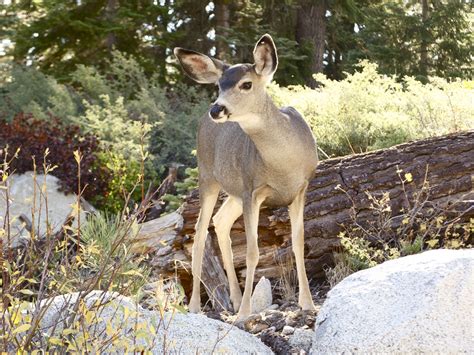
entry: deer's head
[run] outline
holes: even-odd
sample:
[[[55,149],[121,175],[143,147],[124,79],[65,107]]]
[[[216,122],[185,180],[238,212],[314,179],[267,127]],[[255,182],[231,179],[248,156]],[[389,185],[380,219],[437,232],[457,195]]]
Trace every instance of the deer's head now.
[[[187,75],[198,83],[211,84],[218,84],[220,94],[208,113],[215,122],[234,121],[238,122],[256,116],[266,108],[262,107],[266,101],[266,86],[271,80],[277,68],[278,62],[276,47],[270,35],[264,34],[257,42],[253,52],[254,64],[237,64],[231,66],[219,60],[197,52],[175,47],[174,52]]]

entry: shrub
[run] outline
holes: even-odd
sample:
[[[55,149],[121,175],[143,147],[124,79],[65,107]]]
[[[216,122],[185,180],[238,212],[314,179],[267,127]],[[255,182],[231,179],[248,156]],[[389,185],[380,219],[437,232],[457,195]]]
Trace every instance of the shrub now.
[[[190,167],[196,167],[196,159],[192,152],[196,146],[196,139],[198,123],[201,118],[207,111],[211,100],[206,91],[195,87],[189,87],[179,84],[167,93],[167,98],[166,105],[162,106],[164,115],[159,124],[155,126],[151,134],[150,141],[150,153],[154,154],[155,167],[159,167],[173,163],[178,163]]]
[[[21,112],[30,113],[36,117],[42,119],[48,119],[52,115],[57,117],[61,117],[63,121],[69,122],[71,118],[78,114],[79,106],[78,97],[64,85],[60,84],[52,77],[44,74],[31,67],[24,67],[16,65],[12,69],[8,76],[5,84],[0,92],[0,119],[10,120]]]
[[[120,97],[113,103],[107,95],[101,97],[101,105],[93,105],[85,102],[86,109],[85,114],[78,123],[80,123],[86,133],[94,134],[99,138],[104,149],[108,149],[122,156],[127,159],[139,160],[141,155],[141,147],[146,144],[146,137],[152,126],[147,122],[136,120],[130,120],[122,97]]]
[[[120,291],[123,295],[136,296],[148,277],[149,269],[141,264],[145,256],[136,256],[131,253],[129,248],[138,232],[139,228],[138,224],[134,216],[115,215],[106,213],[99,213],[91,216],[86,223],[81,229],[81,247],[80,254],[83,265],[81,267],[81,275],[76,275],[80,279],[84,278],[87,270],[88,277],[101,272],[102,263],[105,256],[113,255],[114,259],[120,260],[120,271],[118,274],[112,267],[104,270],[97,288],[112,291]],[[109,282],[112,278],[115,282]]]
[[[76,70],[71,76],[70,85],[58,83],[55,79],[32,68],[17,66],[1,77],[5,84],[0,93],[0,116],[9,121],[20,112],[31,113],[37,118],[47,120],[51,114],[60,117],[65,124],[73,123],[80,126],[82,130],[98,136],[104,146],[113,146],[114,152],[128,159],[131,151],[139,152],[139,135],[135,134],[143,121],[151,135],[145,137],[143,144],[150,155],[146,173],[150,181],[156,178],[156,172],[163,173],[171,163],[179,163],[189,166],[195,166],[196,162],[191,153],[195,146],[196,127],[199,117],[205,113],[210,100],[205,90],[187,87],[181,84],[166,88],[160,84],[157,76],[147,76],[135,58],[114,51],[106,72],[102,69],[91,66],[78,65]]]
[[[339,235],[341,242],[341,250],[334,255],[335,267],[326,269],[326,276],[331,288],[344,278],[357,271],[365,269],[395,258],[415,254],[429,249],[440,248],[456,249],[461,248],[472,248],[473,244],[474,219],[462,222],[460,218],[465,212],[455,209],[457,201],[449,201],[444,204],[435,204],[430,201],[430,188],[427,180],[422,181],[418,190],[414,192],[409,202],[405,184],[413,182],[411,173],[401,175],[402,171],[398,171],[407,207],[403,207],[400,215],[393,216],[391,208],[389,194],[385,193],[378,197],[366,192],[370,204],[366,206],[371,212],[372,217],[362,225],[357,221],[356,213],[352,214],[352,227]],[[353,205],[353,211],[360,207]]]
[[[132,204],[141,200],[141,191],[137,187],[139,182],[141,182],[142,167],[143,161],[138,160],[127,159],[122,155],[111,150],[101,154],[99,157],[99,163],[111,172],[111,178],[108,183],[107,190],[107,194],[105,198],[98,200],[102,209],[114,213],[118,213],[125,207],[125,202],[129,197]]]
[[[318,141],[319,147],[329,156],[338,156],[387,147],[407,141],[474,128],[474,107],[472,103],[474,96],[474,90],[468,82],[458,81],[449,82],[440,78],[432,78],[429,84],[423,84],[410,77],[406,77],[400,82],[395,78],[379,74],[376,65],[364,61],[360,65],[361,71],[353,74],[348,74],[344,80],[338,81],[330,80],[320,74],[316,78],[324,86],[315,90],[300,86],[280,87],[274,84],[270,86],[270,92],[279,106],[292,105],[303,115],[310,125]]]
[[[111,178],[110,170],[99,163],[100,147],[99,141],[94,135],[81,132],[78,126],[70,125],[64,125],[60,119],[50,116],[49,120],[36,119],[32,114],[21,114],[15,116],[12,122],[0,121],[0,159],[3,160],[6,146],[12,154],[19,148],[18,158],[13,160],[11,164],[11,170],[19,174],[34,170],[34,162],[32,157],[42,158],[47,149],[50,153],[47,157],[47,163],[56,166],[53,174],[60,180],[62,188],[68,192],[77,192],[79,178],[77,174],[76,163],[73,152],[77,150],[81,152],[83,156],[80,176],[81,188],[87,186],[84,192],[84,197],[92,202],[107,196],[108,184]]]
[[[181,182],[175,182],[176,194],[165,194],[162,199],[164,201],[168,203],[166,207],[167,212],[173,211],[177,209],[181,206],[184,201],[186,197],[190,192],[198,187],[198,168],[187,168],[185,171],[186,178]]]

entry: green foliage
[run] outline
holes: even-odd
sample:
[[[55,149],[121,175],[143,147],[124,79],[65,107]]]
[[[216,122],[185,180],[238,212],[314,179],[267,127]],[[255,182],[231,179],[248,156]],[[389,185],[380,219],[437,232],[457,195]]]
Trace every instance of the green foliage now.
[[[128,198],[131,198],[132,202],[138,202],[141,198],[141,192],[138,187],[141,181],[141,160],[131,160],[126,158],[121,154],[110,150],[99,155],[99,164],[111,172],[111,178],[109,182],[106,196],[97,198],[92,201],[104,210],[114,213],[119,213],[123,209]]]
[[[77,98],[70,92],[66,86],[60,84],[52,77],[44,74],[30,67],[26,67],[15,65],[9,73],[7,81],[0,92],[0,117],[7,120],[11,120],[17,114],[21,112],[31,113],[38,118],[47,119],[51,115],[64,118],[66,121],[78,113]]]
[[[471,66],[473,45],[472,24],[472,9],[468,2],[462,1],[426,1],[427,7],[424,11],[419,1],[379,1],[369,4],[364,10],[364,20],[360,26],[360,31],[353,36],[359,44],[357,48],[351,49],[349,63],[355,64],[358,59],[365,58],[378,63],[382,73],[395,74],[401,77],[408,75],[413,76],[423,81],[428,80],[428,76],[438,76],[446,78],[453,78],[457,77],[472,78],[473,71]],[[426,52],[426,58],[421,57]]]
[[[198,168],[188,168],[185,170],[186,178],[181,182],[175,182],[176,191],[176,195],[168,194],[164,195],[162,199],[169,203],[166,207],[167,212],[173,211],[179,208],[183,203],[185,198],[190,192],[198,187]]]
[[[159,125],[155,126],[151,134],[150,143],[150,153],[154,155],[154,165],[157,167],[168,165],[173,162],[182,164],[186,166],[196,166],[196,161],[195,156],[191,154],[196,145],[196,138],[198,122],[208,109],[211,99],[204,90],[199,90],[199,88],[187,87],[183,85],[177,85],[173,91],[169,92],[167,101],[162,101],[163,117]],[[142,104],[142,108],[147,106]],[[154,102],[151,97],[150,101]]]
[[[198,121],[201,115],[205,113],[210,100],[205,91],[179,84],[169,90],[160,85],[157,76],[148,77],[135,59],[118,52],[114,52],[106,74],[95,67],[79,67],[74,76],[75,84],[84,99],[85,114],[77,118],[78,123],[82,123],[84,130],[94,132],[116,152],[122,154],[125,159],[140,157],[142,143],[150,154],[146,174],[149,179],[155,178],[157,172],[162,174],[171,163],[178,163],[186,165],[195,165],[195,158],[190,154],[194,148]],[[114,80],[106,79],[108,76]]]
[[[15,47],[13,51],[14,57],[18,60],[28,59],[45,72],[51,73],[62,79],[66,79],[69,74],[74,71],[77,64],[94,65],[105,68],[114,48],[136,56],[140,61],[141,65],[150,73],[160,61],[150,53],[153,47],[173,37],[166,30],[166,24],[156,18],[167,18],[168,9],[164,6],[160,6],[152,1],[122,1],[86,0],[79,2],[66,2],[54,0],[37,2],[22,1],[15,8],[27,20],[15,23],[17,30],[14,34]]]
[[[136,295],[148,278],[150,271],[148,268],[142,265],[143,257],[136,256],[131,253],[130,248],[137,233],[139,228],[134,218],[128,219],[121,215],[113,215],[106,213],[99,213],[90,216],[81,230],[81,236],[83,244],[81,245],[82,275],[87,271],[90,275],[100,272],[101,266],[105,255],[113,255],[116,261],[118,260],[121,266],[120,273],[116,274],[116,271],[112,269],[105,270],[98,285],[99,289],[104,289],[108,288],[109,291],[119,291],[122,287],[126,289],[127,295]],[[114,278],[115,285],[109,281]]]
[[[411,140],[474,128],[474,108],[471,103],[474,97],[472,86],[469,82],[459,81],[449,82],[440,78],[431,78],[430,84],[423,84],[410,77],[405,77],[401,83],[396,78],[379,74],[376,65],[363,61],[360,65],[361,71],[350,74],[341,82],[328,79],[322,75],[318,75],[316,79],[325,86],[316,90],[300,86],[280,87],[272,84],[269,89],[272,96],[278,105],[295,107],[309,123],[317,139],[320,148],[329,156],[337,156],[383,148]]]
[[[100,105],[94,105],[84,102],[86,109],[85,114],[78,123],[81,123],[84,130],[88,133],[92,133],[98,137],[104,146],[117,154],[121,155],[126,159],[139,160],[141,156],[141,145],[146,144],[146,135],[150,132],[152,125],[146,122],[142,122],[129,119],[128,112],[124,104],[124,100],[121,96],[113,103],[108,96],[105,95],[100,97],[102,101]]]
[[[71,75],[71,83],[78,88],[77,89],[81,96],[84,96],[90,104],[101,102],[101,96],[107,96],[113,99],[117,99],[116,94],[110,87],[107,79],[99,71],[96,67],[80,64]]]
[[[149,77],[136,59],[114,50],[106,72],[97,67],[80,65],[72,75],[72,86],[61,84],[51,77],[31,68],[24,68],[17,66],[7,75],[8,81],[1,93],[0,100],[1,114],[10,120],[16,113],[33,111],[46,121],[52,113],[61,112],[62,124],[77,124],[81,129],[82,134],[94,135],[99,138],[101,147],[100,164],[112,172],[113,179],[109,181],[108,194],[98,196],[91,201],[99,207],[111,211],[118,212],[122,207],[127,195],[141,178],[142,161],[144,161],[144,179],[147,184],[158,185],[159,174],[164,173],[172,162],[192,166],[196,165],[195,157],[191,153],[194,148],[199,117],[206,112],[210,100],[206,92],[197,88],[189,88],[180,84],[169,90],[160,85],[157,75]],[[137,188],[132,195],[132,201],[140,201],[141,195]]]

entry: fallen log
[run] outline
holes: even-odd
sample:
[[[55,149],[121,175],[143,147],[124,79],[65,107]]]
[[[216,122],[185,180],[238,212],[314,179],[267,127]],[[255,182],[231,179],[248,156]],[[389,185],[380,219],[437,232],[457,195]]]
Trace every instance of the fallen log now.
[[[393,231],[414,226],[415,222],[423,218],[438,217],[444,212],[446,218],[453,217],[457,223],[465,222],[474,217],[474,130],[402,144],[388,149],[321,161],[307,191],[305,213],[305,254],[307,271],[310,279],[324,277],[324,267],[332,263],[333,253],[340,245],[339,233],[359,228],[373,228],[384,213],[388,223],[383,232],[389,234]],[[278,209],[263,209],[260,214],[259,231],[259,245],[261,256],[256,273],[256,281],[262,276],[271,278],[280,276],[279,260],[291,252],[290,226],[286,208]],[[181,266],[170,269],[163,268],[161,272],[179,275],[186,291],[190,291],[190,255],[195,224],[199,213],[198,191],[192,191],[182,208],[183,226],[173,244],[174,253],[179,254]],[[241,283],[245,272],[245,234],[242,217],[233,226],[231,233],[235,264]],[[415,220],[405,223],[405,219],[409,211],[416,212]],[[374,206],[385,202],[384,211],[378,211]],[[216,243],[209,243],[216,249],[212,252],[220,256]],[[226,195],[222,195],[216,207],[218,209]],[[215,238],[212,224],[209,236]]]

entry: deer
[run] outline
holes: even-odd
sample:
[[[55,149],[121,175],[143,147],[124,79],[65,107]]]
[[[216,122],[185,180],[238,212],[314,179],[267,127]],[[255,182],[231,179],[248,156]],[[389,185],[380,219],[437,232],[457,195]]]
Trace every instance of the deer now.
[[[304,310],[315,310],[305,269],[304,256],[304,208],[305,194],[309,181],[314,175],[318,160],[316,141],[309,126],[294,107],[277,108],[267,92],[266,88],[277,69],[278,63],[277,49],[271,36],[265,33],[256,43],[253,53],[254,64],[230,64],[198,52],[178,47],[174,48],[174,54],[187,76],[200,84],[217,84],[219,91],[218,98],[199,122],[197,134],[197,149],[200,213],[196,224],[192,252],[192,272],[193,278],[192,293],[188,306],[191,313],[200,313],[200,290],[203,254],[209,226],[212,219],[229,285],[230,299],[238,321],[243,321],[251,315],[251,300],[255,271],[259,260],[258,233],[259,211],[262,206],[275,207],[288,207],[291,226],[291,239],[298,277],[299,291],[298,304]],[[233,224],[243,214],[246,239],[246,275],[243,296],[240,288],[234,267],[230,233]],[[221,189],[226,193],[227,197],[216,214],[211,217]]]

